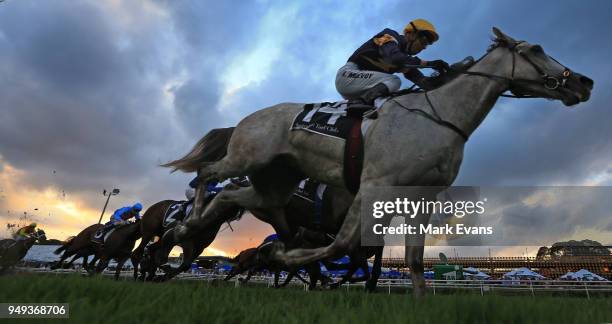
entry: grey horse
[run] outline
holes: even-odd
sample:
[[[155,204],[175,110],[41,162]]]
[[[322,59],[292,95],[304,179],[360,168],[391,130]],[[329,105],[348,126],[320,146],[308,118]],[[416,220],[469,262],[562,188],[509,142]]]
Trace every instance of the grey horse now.
[[[404,186],[438,186],[442,188],[450,186],[458,174],[466,140],[482,122],[503,92],[510,90],[516,95],[560,100],[568,107],[588,100],[593,86],[592,80],[567,68],[546,54],[541,46],[517,41],[493,27],[496,38],[486,54],[463,75],[432,91],[400,96],[387,101],[379,111],[378,118],[373,121],[364,138],[365,154],[359,189],[335,241],[326,247],[311,249],[295,249],[287,251],[281,246],[274,253],[276,259],[291,266],[300,265],[323,259],[341,256],[360,245],[360,209],[363,191],[381,187]],[[343,163],[344,141],[301,131],[289,131],[293,119],[303,108],[303,104],[284,103],[260,110],[246,117],[237,125],[224,157],[217,162],[186,163],[182,158],[167,165],[186,172],[197,171],[200,178],[200,187],[196,189],[194,217],[177,228],[174,234],[178,242],[196,233],[198,226],[222,204],[235,203],[247,209],[277,208],[286,205],[301,179],[308,177],[333,186],[343,187]],[[208,181],[248,175],[253,186],[220,193],[203,211],[204,186]],[[425,290],[422,261],[424,248],[423,244],[406,247],[406,259],[410,261],[415,296],[422,296]],[[419,221],[426,224],[429,220],[429,215],[419,215]]]

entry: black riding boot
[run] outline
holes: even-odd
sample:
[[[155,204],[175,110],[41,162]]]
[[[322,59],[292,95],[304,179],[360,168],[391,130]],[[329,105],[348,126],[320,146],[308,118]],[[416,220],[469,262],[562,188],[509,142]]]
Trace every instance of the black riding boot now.
[[[366,111],[374,109],[374,102],[376,98],[387,96],[390,92],[387,86],[382,83],[380,83],[367,90],[361,95],[359,99],[349,100],[347,110],[347,114],[348,116],[361,118]]]

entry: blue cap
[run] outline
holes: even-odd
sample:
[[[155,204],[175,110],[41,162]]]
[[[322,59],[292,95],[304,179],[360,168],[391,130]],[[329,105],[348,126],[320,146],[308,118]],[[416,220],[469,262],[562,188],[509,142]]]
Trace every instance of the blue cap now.
[[[132,209],[137,211],[141,211],[143,207],[141,203],[137,203],[133,205],[132,208]]]
[[[199,184],[199,179],[200,178],[196,177],[190,181],[189,186],[192,188],[196,189]]]

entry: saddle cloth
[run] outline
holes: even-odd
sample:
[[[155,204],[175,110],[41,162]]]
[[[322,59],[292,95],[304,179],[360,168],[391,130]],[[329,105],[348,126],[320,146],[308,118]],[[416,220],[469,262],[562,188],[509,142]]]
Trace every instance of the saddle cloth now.
[[[105,233],[104,230],[104,228],[100,229],[95,233],[93,241],[97,243],[105,243],[108,238],[119,226],[116,226],[112,228],[112,229]]]
[[[193,201],[179,201],[170,205],[167,209],[164,215],[163,222],[163,227],[165,228],[169,226],[173,223],[178,220],[180,221],[184,220],[186,215],[189,215],[193,207]],[[185,208],[181,208],[181,207],[186,204]]]
[[[304,109],[295,116],[290,130],[301,130],[332,137],[344,139],[348,138],[351,127],[354,121],[347,117],[347,100],[342,101],[305,104]],[[364,137],[371,120],[365,117],[362,123],[361,132]],[[375,110],[378,110],[389,98],[379,98],[374,102]]]
[[[363,139],[372,121],[373,120],[365,116],[362,118],[348,117],[347,112],[348,100],[331,103],[327,102],[304,105],[304,109],[295,116],[290,129],[291,131],[298,130],[302,130],[321,135],[345,140],[344,167],[344,178],[347,188],[354,193],[358,191],[363,159]],[[382,107],[388,98],[378,98],[374,103],[375,111]]]

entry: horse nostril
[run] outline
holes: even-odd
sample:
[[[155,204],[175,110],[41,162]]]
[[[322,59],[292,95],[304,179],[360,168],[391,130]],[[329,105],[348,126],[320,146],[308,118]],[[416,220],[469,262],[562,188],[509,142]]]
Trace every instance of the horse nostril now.
[[[582,84],[586,86],[590,89],[592,90],[593,86],[594,83],[592,79],[589,78],[584,76],[580,76],[579,80]]]

